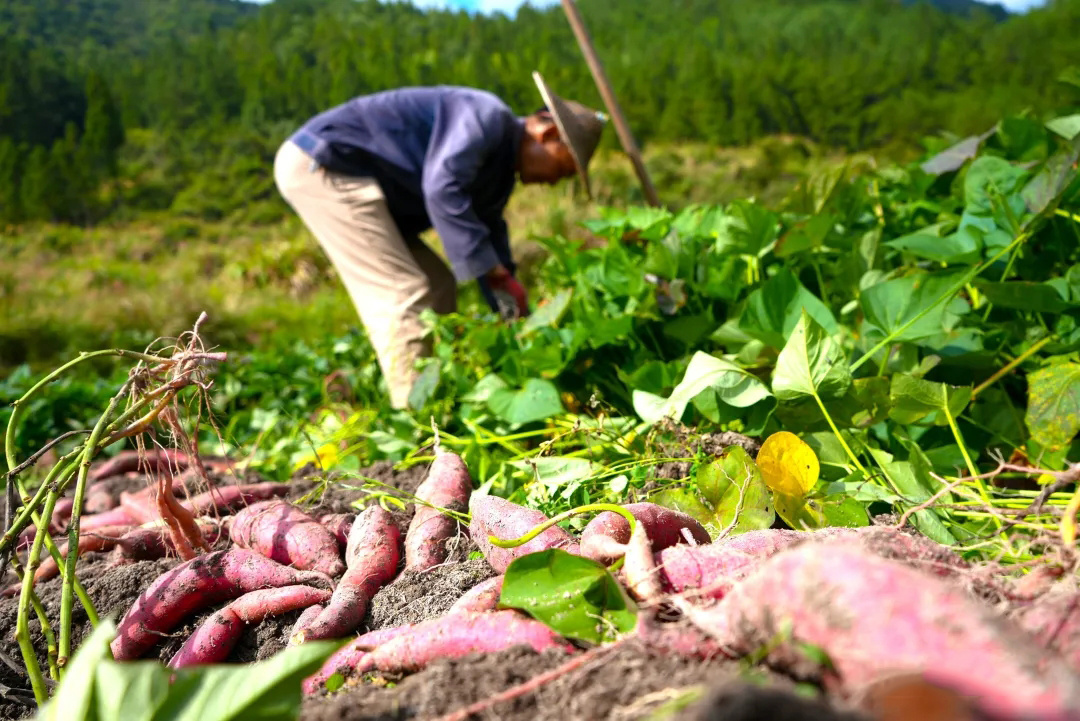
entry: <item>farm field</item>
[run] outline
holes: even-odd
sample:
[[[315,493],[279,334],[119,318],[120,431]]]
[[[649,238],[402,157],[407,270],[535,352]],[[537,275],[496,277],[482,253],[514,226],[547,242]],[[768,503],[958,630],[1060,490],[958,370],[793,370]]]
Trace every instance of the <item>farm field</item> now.
[[[535,69],[566,97],[602,107],[560,4],[537,2],[493,12],[487,0],[438,7],[372,0],[12,0],[0,10],[0,561],[0,719],[119,721],[366,721],[820,719],[831,721],[1072,721],[1080,718],[1080,52],[1080,3],[1049,0],[1028,11],[966,0],[684,0],[580,1],[662,202],[652,207],[614,133],[605,130],[589,168],[591,199],[578,181],[516,187],[505,215],[531,314],[509,321],[490,311],[474,282],[459,286],[457,313],[422,317],[430,345],[405,410],[395,410],[373,349],[334,266],[274,186],[274,151],[301,118],[358,93],[411,84],[463,84],[494,91],[518,112],[536,109]],[[421,238],[446,257],[438,235]]]

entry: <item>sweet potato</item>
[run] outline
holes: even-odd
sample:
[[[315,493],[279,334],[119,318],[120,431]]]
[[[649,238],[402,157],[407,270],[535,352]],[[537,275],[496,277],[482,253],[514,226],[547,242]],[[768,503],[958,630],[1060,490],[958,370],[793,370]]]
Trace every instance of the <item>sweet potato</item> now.
[[[925,537],[886,527],[869,526],[860,528],[831,527],[809,532],[780,529],[766,529],[748,532],[698,547],[680,545],[667,548],[654,556],[665,591],[679,593],[695,589],[707,597],[720,598],[735,583],[756,569],[758,565],[779,552],[805,542],[819,542],[829,540],[845,540],[878,556],[899,561],[941,577],[950,577],[967,568],[968,564],[952,550]]]
[[[371,505],[357,517],[351,530],[346,552],[347,568],[326,607],[306,626],[296,630],[290,640],[292,644],[312,640],[342,638],[353,631],[360,625],[371,599],[378,590],[396,576],[401,556],[401,533],[390,514],[378,505]]]
[[[1032,634],[1039,643],[1063,656],[1075,671],[1080,672],[1080,595],[1074,585],[1064,583],[1023,606],[1013,617],[1019,626]]]
[[[133,527],[128,525],[122,526],[102,527],[88,534],[81,534],[79,538],[79,554],[95,551],[105,551],[115,546],[121,536]],[[42,559],[34,574],[35,583],[50,579],[60,574],[59,567],[51,555],[46,555]],[[0,591],[0,597],[10,597],[16,595],[21,587],[21,583],[15,583]],[[69,544],[65,542],[58,547],[62,558],[67,558]]]
[[[253,484],[218,486],[180,503],[196,516],[208,515],[233,510],[254,502],[265,500],[284,495],[289,491],[289,485],[285,483],[269,481]]]
[[[164,526],[155,526],[148,528],[135,528],[122,535],[117,541],[114,553],[117,559],[124,560],[150,560],[164,557],[175,550],[171,542],[170,536]],[[200,531],[208,544],[216,543],[222,532],[222,525],[212,519],[200,519],[198,523]]]
[[[748,653],[767,649],[769,662],[780,665],[799,663],[798,647],[783,640],[789,627],[791,642],[815,645],[827,654],[847,691],[855,691],[890,674],[913,673],[970,698],[990,718],[1062,720],[1080,718],[1080,679],[1061,658],[1039,646],[1032,638],[971,597],[960,585],[907,565],[881,557],[845,540],[805,543],[779,553],[733,587],[723,599],[710,608],[688,608],[689,619],[735,652]]]
[[[449,451],[439,450],[430,468],[427,476],[414,493],[416,497],[415,512],[406,533],[405,542],[405,570],[424,571],[444,563],[449,553],[445,543],[459,534],[459,522],[454,518],[440,511],[439,508],[465,513],[468,509],[469,501],[473,488],[472,480],[468,470],[460,456]]]
[[[260,623],[266,618],[325,602],[331,595],[331,591],[304,585],[292,585],[276,588],[259,590],[247,593],[223,607],[203,621],[168,663],[169,667],[178,669],[193,665],[223,662],[235,646],[247,624]]]
[[[501,548],[492,544],[488,539],[489,534],[505,541],[518,538],[548,519],[542,512],[527,508],[496,496],[473,494],[470,500],[471,521],[469,530],[470,536],[483,553],[485,558],[496,572],[503,573],[515,558],[535,552],[557,547],[572,553],[580,553],[580,546],[573,536],[559,526],[551,526],[523,545],[511,548]]]
[[[707,531],[697,520],[687,514],[652,503],[630,503],[624,506],[644,528],[654,551],[687,542],[684,532],[689,533],[696,545],[708,544],[712,540]],[[594,517],[583,529],[580,538],[582,555],[608,565],[618,559],[624,551],[622,547],[629,542],[631,534],[630,524],[623,516],[615,512],[605,511]]]
[[[237,546],[254,550],[280,563],[302,569],[320,571],[332,577],[340,576],[345,570],[336,538],[329,530],[299,508],[279,499],[256,502],[235,514],[229,531],[231,539]]]
[[[150,449],[145,452],[144,458],[140,459],[138,450],[131,449],[122,451],[112,458],[90,470],[88,478],[92,481],[97,481],[131,472],[147,472],[156,471],[166,467],[181,470],[187,467],[189,463],[187,456],[182,452],[171,449]]]
[[[339,514],[327,514],[319,517],[317,521],[335,535],[340,550],[344,551],[347,545],[349,533],[355,518],[355,514],[347,513]]]
[[[132,516],[125,508],[119,506],[104,512],[93,514],[81,517],[79,530],[81,534],[93,530],[105,527],[124,525],[132,526],[141,524],[142,522]]]
[[[357,675],[377,670],[386,673],[402,673],[416,671],[437,660],[459,658],[472,653],[496,652],[525,644],[538,653],[557,648],[573,653],[575,648],[545,625],[508,609],[493,613],[467,613],[453,614],[419,623],[368,652],[359,651],[351,644],[332,655],[318,672],[304,680],[304,693],[313,694],[334,674]]]
[[[465,611],[474,612],[492,611],[496,609],[501,593],[504,575],[500,574],[480,582],[456,600],[454,604],[448,609],[448,613],[453,613]]]
[[[121,620],[111,647],[115,660],[131,660],[141,656],[186,617],[212,605],[235,598],[255,590],[293,585],[319,583],[331,587],[331,579],[318,572],[289,568],[247,549],[233,548],[226,551],[213,552],[183,563],[158,576],[135,601]]]

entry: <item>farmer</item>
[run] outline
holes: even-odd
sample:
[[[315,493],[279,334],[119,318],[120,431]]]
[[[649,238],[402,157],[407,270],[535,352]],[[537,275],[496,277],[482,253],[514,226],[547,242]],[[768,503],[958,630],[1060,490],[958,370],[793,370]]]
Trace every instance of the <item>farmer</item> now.
[[[538,72],[533,74],[546,107],[526,117],[517,117],[503,101],[488,92],[464,87],[409,87],[358,97],[313,117],[280,146],[273,167],[278,190],[317,239],[341,277],[371,341],[396,409],[406,408],[416,374],[414,360],[431,352],[419,316],[426,307],[440,313],[456,312],[456,283],[476,280],[487,303],[506,318],[528,314],[527,294],[516,277],[503,213],[517,177],[524,183],[553,183],[578,173],[591,197],[586,167],[599,141],[605,120],[602,114],[552,94]],[[450,268],[418,238],[419,233],[433,227],[440,237]]]

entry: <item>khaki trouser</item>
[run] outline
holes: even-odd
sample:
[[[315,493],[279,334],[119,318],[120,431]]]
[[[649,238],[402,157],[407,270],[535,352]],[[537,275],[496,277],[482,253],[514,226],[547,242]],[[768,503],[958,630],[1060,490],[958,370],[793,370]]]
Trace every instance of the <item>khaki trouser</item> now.
[[[318,168],[313,171],[311,158],[289,140],[278,149],[274,166],[275,181],[280,192],[316,238],[343,281],[371,341],[389,388],[392,407],[399,409],[407,407],[408,396],[417,375],[413,367],[416,359],[431,353],[418,315],[427,307],[443,314],[456,311],[456,281],[446,264],[419,239],[404,240],[388,210],[382,190],[375,179],[345,176]]]

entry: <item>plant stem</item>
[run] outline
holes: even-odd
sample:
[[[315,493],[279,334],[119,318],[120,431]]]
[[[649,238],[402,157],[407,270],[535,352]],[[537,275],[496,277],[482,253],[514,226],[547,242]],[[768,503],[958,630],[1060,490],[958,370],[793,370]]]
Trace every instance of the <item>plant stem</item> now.
[[[813,392],[812,396],[815,400],[832,431],[855,466],[864,476],[868,479],[869,475],[852,450],[849,446],[834,422],[817,392]]]
[[[1055,335],[1048,335],[1030,347],[1007,364],[997,371],[981,384],[973,389],[971,398],[973,399],[981,392],[1022,363],[1052,340],[1054,339]]]
[[[40,524],[28,554],[20,592],[16,623],[16,638],[19,645],[35,697],[39,705],[44,704],[48,696],[44,678],[30,637],[29,624],[29,617],[33,592],[33,579],[45,538],[48,534],[48,527]],[[50,519],[58,496],[54,489],[49,491],[45,501],[44,514]]]
[[[623,507],[615,504],[601,503],[597,504],[590,504],[571,509],[555,516],[541,523],[519,538],[515,539],[501,539],[489,534],[488,541],[499,548],[511,548],[523,545],[534,538],[548,528],[576,515],[594,511],[610,511],[622,515],[629,523],[632,532],[635,525],[636,520],[630,512]]]
[[[862,365],[880,350],[887,345],[943,302],[951,298],[963,287],[987,268],[1027,239],[1028,235],[1026,231],[1017,236],[1014,240],[991,259],[978,266],[972,268],[945,293],[898,328],[891,332],[851,365],[850,370],[854,371]]]
[[[57,663],[60,668],[66,667],[71,648],[71,635],[73,596],[78,556],[79,533],[83,500],[90,466],[98,445],[108,423],[127,387],[126,382],[117,394],[112,397],[104,413],[100,416],[83,448],[79,463],[71,516],[68,528],[68,554],[65,562],[66,568],[61,593],[59,653]]]

